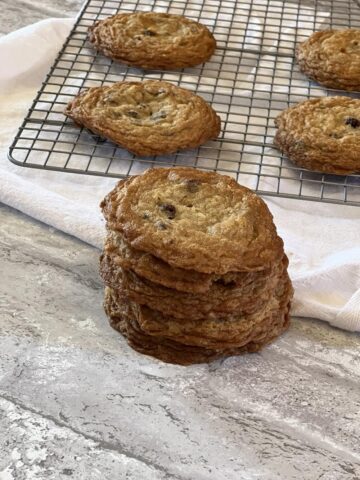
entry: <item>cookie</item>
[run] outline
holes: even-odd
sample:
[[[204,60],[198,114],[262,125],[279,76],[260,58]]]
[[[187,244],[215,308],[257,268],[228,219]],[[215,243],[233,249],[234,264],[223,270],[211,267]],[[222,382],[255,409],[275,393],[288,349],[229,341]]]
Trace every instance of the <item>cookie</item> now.
[[[110,323],[113,328],[123,334],[132,348],[140,353],[152,356],[165,362],[183,365],[190,365],[196,363],[207,363],[217,359],[233,355],[238,355],[246,353],[255,353],[274,340],[280,335],[286,331],[289,325],[289,317],[287,312],[284,312],[270,319],[264,331],[260,332],[259,338],[251,341],[243,346],[225,349],[213,349],[182,344],[172,340],[151,336],[144,333],[139,326],[136,320],[125,317],[112,317]]]
[[[308,100],[298,104],[282,112],[275,120],[277,130],[274,140],[275,145],[297,165],[318,172],[342,175],[350,174],[360,171],[360,100],[347,97],[336,96]]]
[[[288,326],[286,317],[279,322],[278,329],[278,333],[272,338],[267,338],[263,343],[257,342],[252,342],[240,348],[225,350],[217,350],[200,347],[189,346],[166,339],[150,336],[141,331],[136,320],[125,317],[111,317],[110,322],[111,326],[125,337],[130,347],[142,354],[154,357],[164,362],[176,364],[185,366],[200,363],[207,363],[231,355],[238,355],[246,353],[254,353],[258,351],[265,345],[270,342],[285,330]]]
[[[250,314],[261,310],[269,301],[279,280],[287,266],[287,257],[273,268],[271,275],[267,276],[261,275],[262,272],[256,272],[259,278],[252,278],[250,274],[244,274],[244,281],[239,287],[232,283],[226,285],[222,283],[213,283],[211,287],[207,293],[194,293],[182,292],[156,284],[141,277],[130,270],[124,270],[116,264],[116,257],[109,255],[102,255],[100,265],[100,273],[105,284],[113,289],[116,293],[137,303],[158,311],[165,315],[169,315],[181,319],[191,318],[195,320],[209,316],[219,318],[225,317],[234,312],[238,314]]]
[[[328,30],[316,32],[305,41],[298,45],[296,51],[296,58],[301,70],[312,79],[325,86],[331,88],[346,90],[360,90],[360,30],[356,29],[346,29],[344,30]]]
[[[177,364],[186,365],[197,363],[209,362],[221,357],[259,351],[262,347],[274,340],[288,328],[289,323],[288,306],[281,311],[275,312],[258,325],[256,329],[256,333],[248,343],[235,347],[222,347],[214,348],[183,343],[160,335],[151,335],[142,329],[136,317],[126,304],[121,305],[120,309],[112,297],[111,289],[106,289],[105,300],[104,307],[110,319],[111,326],[125,336],[130,346],[139,352],[144,354],[153,356],[163,361]]]
[[[228,272],[260,270],[267,268],[283,257],[283,242],[277,234],[272,216],[263,200],[250,190],[240,185],[232,178],[212,172],[206,172],[186,167],[180,168],[158,168],[147,170],[142,176],[134,176],[119,184],[106,196],[101,205],[108,229],[118,231],[133,248],[147,252],[161,259],[172,267],[194,270],[198,272],[224,274]]]
[[[83,126],[125,148],[136,155],[145,156],[172,153],[180,149],[198,147],[210,139],[216,139],[220,132],[220,119],[212,108],[199,96],[189,91],[164,81],[149,80],[142,82],[119,82],[110,86],[92,87],[82,92],[73,99],[67,106],[65,114],[74,120],[76,124]]]
[[[210,31],[203,25],[179,15],[153,12],[138,12],[136,13],[121,13],[99,21],[89,28],[89,41],[100,52],[116,61],[130,65],[150,69],[178,69],[197,65],[208,60],[214,52],[217,43]]]
[[[195,318],[190,315],[181,319],[175,317],[170,313],[165,314],[156,309],[141,305],[127,297],[123,292],[108,287],[107,291],[111,298],[114,311],[136,319],[143,331],[147,334],[172,339],[180,343],[197,346],[202,346],[221,349],[242,346],[256,337],[259,324],[264,331],[263,324],[271,317],[282,313],[288,306],[292,296],[292,287],[288,276],[285,271],[278,280],[271,297],[257,312],[247,314],[237,310],[224,317],[220,317],[211,314],[202,318]]]
[[[189,269],[185,269],[173,267],[159,258],[149,253],[138,250],[132,247],[125,241],[120,232],[109,231],[104,246],[104,254],[110,256],[115,269],[120,268],[133,271],[138,275],[156,284],[183,292],[196,293],[207,293],[217,285],[239,287],[246,283],[257,281],[262,277],[268,277],[271,273],[273,266],[260,271],[248,272],[228,272],[222,275],[214,274],[208,274]]]

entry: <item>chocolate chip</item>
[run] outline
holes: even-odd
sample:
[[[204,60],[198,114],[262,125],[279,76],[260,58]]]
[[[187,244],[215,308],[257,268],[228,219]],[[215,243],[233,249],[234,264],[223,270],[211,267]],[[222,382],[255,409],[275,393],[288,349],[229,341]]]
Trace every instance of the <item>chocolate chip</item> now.
[[[198,191],[199,183],[197,180],[188,180],[185,182],[187,190],[191,193],[194,193]]]
[[[235,288],[236,286],[236,282],[234,280],[228,281],[222,278],[218,278],[220,279],[215,280],[215,283],[222,286],[229,288]]]
[[[359,128],[360,126],[360,120],[352,117],[347,117],[344,124],[349,125],[353,128]]]
[[[174,219],[176,214],[176,208],[174,205],[165,203],[160,205],[160,209],[164,212],[169,219]]]
[[[156,36],[156,33],[150,30],[146,29],[147,30],[144,30],[143,34],[147,36]]]
[[[130,110],[130,111],[127,112],[127,116],[134,118],[138,118],[139,116],[138,112]]]
[[[143,219],[149,219],[150,217],[149,213],[145,212],[143,214]]]

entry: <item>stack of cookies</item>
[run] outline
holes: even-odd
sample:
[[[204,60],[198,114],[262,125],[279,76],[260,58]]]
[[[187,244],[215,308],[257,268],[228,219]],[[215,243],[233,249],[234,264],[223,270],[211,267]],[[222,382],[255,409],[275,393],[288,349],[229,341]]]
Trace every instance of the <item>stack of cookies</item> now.
[[[122,181],[107,195],[102,204],[108,232],[101,260],[100,271],[106,285],[105,309],[112,326],[126,337],[129,345],[138,351],[171,363],[186,364],[205,362],[224,356],[257,351],[282,333],[287,327],[292,288],[287,272],[288,262],[268,208],[258,196],[232,179],[212,172],[204,172],[189,168],[157,168]]]

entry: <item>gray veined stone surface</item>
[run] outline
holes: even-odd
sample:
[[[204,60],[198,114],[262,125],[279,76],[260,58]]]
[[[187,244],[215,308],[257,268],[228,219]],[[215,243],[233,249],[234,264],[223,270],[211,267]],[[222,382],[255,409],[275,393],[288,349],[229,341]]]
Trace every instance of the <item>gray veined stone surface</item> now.
[[[98,251],[2,205],[0,213],[0,480],[111,480],[278,480],[360,480],[360,336],[334,329],[322,322],[294,319],[289,332],[261,353],[228,359],[210,364],[185,367],[168,365],[132,351],[120,335],[109,327],[102,309],[102,287],[98,274]],[[80,7],[80,1],[19,1],[1,2],[0,33],[48,16],[62,16]]]
[[[98,251],[76,240],[4,207],[0,211],[2,230],[0,243],[2,279],[0,289],[0,360],[0,480],[57,479],[112,479],[251,480],[255,479],[314,480],[354,480],[360,478],[360,381],[359,336],[334,329],[323,323],[311,320],[294,320],[289,332],[261,353],[232,358],[207,365],[181,367],[165,364],[132,351],[120,335],[109,327],[102,309],[102,287],[98,274]]]
[[[5,34],[46,18],[55,17],[75,17],[83,2],[78,0],[0,0],[0,35]]]

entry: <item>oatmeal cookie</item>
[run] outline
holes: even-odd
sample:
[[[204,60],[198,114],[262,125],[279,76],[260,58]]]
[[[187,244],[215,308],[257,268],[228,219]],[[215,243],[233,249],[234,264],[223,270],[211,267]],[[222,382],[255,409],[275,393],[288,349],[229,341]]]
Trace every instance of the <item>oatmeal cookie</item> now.
[[[92,87],[77,95],[67,106],[65,114],[74,120],[76,124],[86,127],[95,133],[113,141],[133,153],[140,156],[150,156],[160,154],[173,153],[180,149],[198,147],[210,139],[215,139],[220,134],[220,119],[212,108],[199,96],[189,91],[164,81],[149,80],[142,82],[122,82],[116,83],[111,86]]]
[[[89,28],[89,39],[92,45],[100,52],[116,61],[130,65],[150,69],[178,69],[197,65],[208,60],[214,52],[217,43],[210,31],[203,25],[179,15],[154,12],[137,12],[135,13],[121,13],[99,21]]]
[[[347,97],[336,96],[313,99],[302,102],[282,112],[275,120],[277,130],[274,140],[275,145],[292,160],[295,164],[313,171],[342,175],[350,174],[360,171],[360,100]]]
[[[360,29],[345,29],[343,30],[328,30],[316,32],[305,41],[298,45],[296,52],[296,58],[301,70],[312,79],[327,87],[332,88],[346,90],[360,90]]]
[[[205,273],[223,274],[232,271],[242,271],[261,270],[270,266],[283,257],[283,242],[277,234],[272,216],[263,200],[250,190],[240,185],[230,177],[211,172],[206,172],[187,167],[150,169],[140,176],[134,176],[119,184],[106,196],[101,205],[109,230],[119,231],[133,248],[147,252],[163,260],[173,267],[194,270]]]

